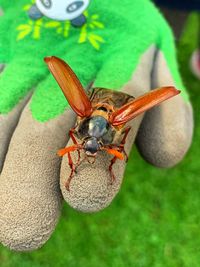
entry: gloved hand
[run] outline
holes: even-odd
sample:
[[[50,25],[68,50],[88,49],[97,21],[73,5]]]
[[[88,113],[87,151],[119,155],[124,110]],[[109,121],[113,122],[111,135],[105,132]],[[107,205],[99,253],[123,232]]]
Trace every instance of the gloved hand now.
[[[67,157],[64,156],[60,175],[60,159],[57,155],[57,150],[65,146],[69,138],[66,134],[74,126],[75,115],[70,109],[64,96],[43,62],[44,57],[50,55],[58,56],[67,62],[78,76],[82,84],[86,87],[93,82],[93,87],[101,87],[120,90],[136,97],[154,88],[173,85],[182,90],[181,94],[163,103],[145,114],[144,120],[142,115],[131,121],[132,129],[128,136],[125,149],[128,154],[137,134],[137,145],[143,157],[148,161],[158,167],[169,167],[178,163],[183,157],[189,148],[192,138],[193,123],[192,110],[187,93],[181,81],[178,71],[172,34],[167,24],[151,2],[147,0],[124,0],[122,5],[120,0],[102,1],[93,0],[85,14],[88,23],[79,28],[75,28],[68,22],[52,21],[45,17],[32,22],[27,15],[29,0],[20,0],[11,5],[5,0],[0,2],[5,14],[0,18],[0,63],[6,64],[0,77],[0,161],[2,168],[0,180],[0,241],[9,248],[20,251],[32,250],[41,246],[48,240],[54,229],[59,218],[62,200],[62,196],[59,190],[59,176],[61,177],[60,184],[64,198],[72,207],[85,212],[92,212],[100,210],[108,206],[120,188],[122,181],[126,163],[118,160],[112,169],[118,178],[111,186],[108,164],[111,157],[104,153],[99,153],[95,165],[84,163],[78,170],[70,185],[70,192],[65,189],[64,184],[70,172]],[[137,171],[136,165],[133,171]]]

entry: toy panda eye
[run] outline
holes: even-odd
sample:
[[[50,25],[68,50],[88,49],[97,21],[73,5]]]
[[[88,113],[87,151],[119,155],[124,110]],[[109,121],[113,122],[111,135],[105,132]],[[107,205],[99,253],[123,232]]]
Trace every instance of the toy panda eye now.
[[[67,13],[71,13],[76,11],[81,8],[84,4],[84,2],[82,1],[76,1],[72,3],[67,7],[66,11],[67,9]]]
[[[49,9],[51,6],[52,5],[51,0],[40,0],[41,2],[45,7]]]

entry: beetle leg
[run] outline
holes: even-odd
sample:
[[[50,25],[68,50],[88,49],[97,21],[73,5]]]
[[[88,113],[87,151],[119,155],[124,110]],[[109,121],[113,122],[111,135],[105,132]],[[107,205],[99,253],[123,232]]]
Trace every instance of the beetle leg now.
[[[131,128],[129,125],[126,129],[125,127],[124,134],[123,138],[120,144],[121,145],[125,145],[127,136],[128,134],[131,129]]]
[[[120,152],[123,152],[126,158],[126,163],[128,160],[128,156],[124,148],[125,142],[126,144],[126,139],[128,134],[131,129],[131,128],[129,125],[124,131],[124,135],[122,140],[119,146],[116,147],[118,147]],[[110,174],[111,174],[112,182],[112,184],[115,180],[116,179],[114,174],[112,168],[117,159],[116,155],[111,161],[109,168]],[[116,146],[117,145],[112,145],[111,143],[110,147]]]
[[[75,172],[77,172],[77,169],[82,162],[86,159],[86,153],[85,155],[82,159],[82,161],[80,155],[80,150],[77,152],[79,153],[78,156],[79,154],[77,162],[75,165]],[[84,144],[84,141],[83,141],[80,147],[80,149],[83,149],[84,145],[83,147]]]
[[[130,126],[126,128],[123,133],[124,133],[123,139],[122,140],[120,144],[121,145],[112,144],[108,145],[109,148],[113,148],[113,147],[117,148],[119,152],[123,152],[125,156],[126,160],[125,159],[126,163],[128,160],[128,156],[124,148],[124,144],[125,146],[127,136],[131,128]]]
[[[74,135],[74,134],[76,127],[75,127],[71,129],[70,128],[69,134],[74,144],[78,145],[78,143]],[[77,150],[78,154],[78,159],[77,163],[81,162],[80,161],[80,150]]]
[[[74,144],[78,144],[78,143],[74,135],[74,134],[76,127],[73,128],[72,127],[69,131],[69,134],[71,138],[74,143]]]
[[[86,155],[82,158],[83,159],[78,161],[80,162],[77,162],[76,166],[76,170],[82,162],[86,159],[87,155],[85,154]]]
[[[83,148],[82,145],[75,145],[61,150],[59,151],[59,155],[62,156],[67,153],[68,155],[68,163],[71,169],[71,172],[69,177],[65,184],[66,189],[69,191],[69,185],[73,176],[73,173],[76,172],[77,167],[78,166],[74,164],[72,160],[70,152],[77,150],[78,151]]]
[[[76,145],[72,145],[74,146],[67,147],[59,150],[57,153],[60,157],[62,157],[66,154],[70,152],[74,151],[78,149],[81,149],[81,146]]]
[[[76,151],[78,152],[78,159],[76,165],[76,170],[77,168],[80,164],[81,163],[80,158],[80,150]]]
[[[71,191],[69,189],[69,185],[73,177],[73,173],[74,173],[76,168],[74,167],[74,163],[73,163],[70,152],[68,152],[68,162],[71,169],[71,171],[70,175],[65,184],[66,189],[69,191]]]
[[[131,128],[129,125],[124,131],[124,135],[122,140],[119,146],[121,152],[123,152],[126,158],[126,163],[128,160],[128,156],[124,148],[125,142],[126,144],[126,139],[128,134],[131,129]]]
[[[111,177],[111,185],[116,179],[116,178],[113,172],[113,169],[112,168],[117,159],[116,155],[115,158],[114,156],[110,163],[109,168],[110,173]]]

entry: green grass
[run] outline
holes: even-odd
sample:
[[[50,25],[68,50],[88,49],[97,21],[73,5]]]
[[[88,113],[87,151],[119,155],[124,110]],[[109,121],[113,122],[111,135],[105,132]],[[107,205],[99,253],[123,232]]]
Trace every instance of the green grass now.
[[[110,207],[100,213],[89,215],[79,213],[64,205],[62,217],[58,226],[51,238],[43,248],[33,253],[14,253],[0,246],[0,267],[7,267],[52,267],[56,266],[75,267],[79,266],[88,267],[129,267],[200,267],[200,261],[200,136],[200,121],[199,117],[200,95],[200,82],[193,77],[189,70],[188,60],[196,45],[196,18],[194,14],[189,20],[179,46],[179,56],[182,73],[190,93],[195,115],[195,128],[194,139],[191,149],[183,161],[177,167],[167,170],[160,170],[144,162],[134,148],[127,168],[126,175],[122,189]]]

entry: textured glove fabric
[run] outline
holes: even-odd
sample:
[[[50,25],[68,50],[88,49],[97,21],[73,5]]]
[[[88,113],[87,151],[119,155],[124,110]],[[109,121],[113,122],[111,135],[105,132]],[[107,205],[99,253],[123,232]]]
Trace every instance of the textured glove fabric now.
[[[87,20],[86,24],[79,28],[74,28],[69,21],[53,21],[46,17],[36,20],[31,20],[28,15],[28,11],[35,1],[19,0],[12,4],[5,0],[0,0],[4,15],[0,17],[0,62],[5,66],[0,76],[0,166],[2,170],[0,180],[0,241],[9,248],[20,251],[32,250],[42,246],[50,237],[58,221],[62,202],[62,195],[71,206],[81,211],[88,212],[94,212],[102,209],[109,205],[120,189],[126,164],[118,160],[113,168],[117,176],[116,184],[110,185],[110,175],[108,168],[109,156],[103,153],[98,156],[95,166],[85,163],[81,165],[79,171],[72,180],[69,193],[63,185],[69,175],[70,170],[66,156],[63,159],[60,173],[61,159],[56,155],[57,150],[69,144],[67,132],[75,123],[75,114],[69,109],[69,105],[55,81],[43,62],[44,57],[54,55],[63,59],[69,64],[85,87],[92,83],[97,87],[102,87],[124,91],[136,97],[156,87],[174,85],[182,91],[181,95],[167,101],[158,108],[146,114],[137,138],[137,145],[143,157],[154,165],[165,167],[174,165],[181,160],[187,151],[191,142],[193,125],[192,112],[187,92],[182,83],[178,70],[173,37],[167,24],[161,15],[151,2],[147,0],[126,0],[122,1],[116,0],[93,0],[84,14]],[[142,115],[131,122],[132,130],[129,135],[125,148],[129,152],[134,141],[144,115]],[[162,157],[156,155],[167,155],[166,160]]]

